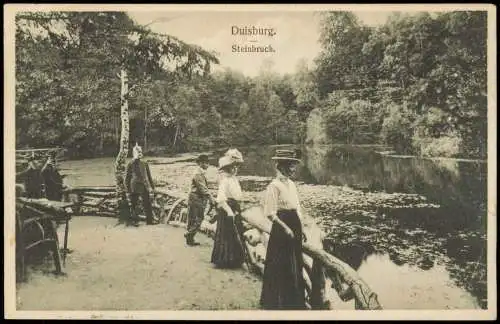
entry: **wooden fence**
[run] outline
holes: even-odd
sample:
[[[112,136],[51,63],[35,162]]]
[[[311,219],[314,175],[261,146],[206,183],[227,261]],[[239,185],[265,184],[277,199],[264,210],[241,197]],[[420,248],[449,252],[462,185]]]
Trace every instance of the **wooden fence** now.
[[[21,167],[26,164],[29,157],[33,156],[37,160],[44,162],[46,161],[49,153],[52,152],[56,152],[56,157],[58,161],[64,160],[64,153],[67,149],[56,147],[54,148],[27,149],[16,150],[16,166]]]

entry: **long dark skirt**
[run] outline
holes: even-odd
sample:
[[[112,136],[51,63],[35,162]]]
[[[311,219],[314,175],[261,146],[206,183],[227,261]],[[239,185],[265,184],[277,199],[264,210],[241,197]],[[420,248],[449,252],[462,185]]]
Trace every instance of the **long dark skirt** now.
[[[302,275],[303,259],[302,254],[302,229],[300,220],[295,210],[279,210],[277,216],[294,232],[294,239],[290,238],[286,233],[281,225],[273,223],[268,243],[265,264],[263,279],[263,285],[260,302],[261,308],[271,310],[301,310],[306,309],[305,302],[305,286],[304,279]]]
[[[219,268],[236,268],[241,267],[244,261],[244,252],[241,239],[240,240],[242,231],[241,212],[239,203],[236,200],[230,199],[227,202],[235,214],[235,217],[229,217],[225,211],[221,208],[218,209],[216,234],[215,235],[214,245],[211,258],[211,262],[215,264]]]

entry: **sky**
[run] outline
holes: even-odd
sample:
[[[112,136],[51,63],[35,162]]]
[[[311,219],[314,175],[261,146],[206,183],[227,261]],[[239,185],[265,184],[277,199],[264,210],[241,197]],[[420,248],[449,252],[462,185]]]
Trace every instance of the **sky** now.
[[[257,75],[264,62],[272,61],[272,67],[274,71],[281,74],[294,72],[299,61],[304,60],[310,64],[319,52],[320,46],[318,41],[319,33],[319,16],[311,11],[264,11],[260,12],[250,11],[207,11],[203,12],[171,11],[132,11],[128,14],[137,22],[144,25],[149,24],[149,28],[156,32],[173,35],[188,43],[198,45],[208,50],[217,52],[220,64],[212,69],[214,70],[229,68],[239,71],[250,77]],[[369,11],[363,12],[359,11],[355,13],[365,25],[374,26],[384,23],[389,15],[389,11]],[[272,37],[266,36],[232,35],[233,26],[243,29],[244,27],[273,28],[277,34]],[[232,52],[233,45],[252,45],[271,46],[276,52],[256,53]]]

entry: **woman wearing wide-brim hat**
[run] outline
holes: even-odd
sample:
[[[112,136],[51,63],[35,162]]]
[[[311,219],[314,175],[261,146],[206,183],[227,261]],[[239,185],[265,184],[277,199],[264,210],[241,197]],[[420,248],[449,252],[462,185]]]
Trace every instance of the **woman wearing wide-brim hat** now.
[[[303,261],[302,250],[303,231],[300,216],[300,204],[296,186],[290,178],[294,175],[296,168],[300,162],[300,155],[298,151],[278,150],[273,158],[275,162],[277,175],[267,187],[264,198],[264,215],[273,221],[267,248],[260,305],[264,309],[277,310],[281,309],[296,310],[306,309],[305,298],[305,284],[302,274]]]
[[[221,172],[221,176],[216,200],[218,205],[217,212],[217,224],[211,260],[217,268],[236,268],[241,267],[244,261],[244,249],[240,237],[242,230],[241,210],[240,203],[242,196],[241,186],[236,176],[238,167],[243,161],[241,154],[238,150],[228,151],[229,153],[219,159],[219,169]]]

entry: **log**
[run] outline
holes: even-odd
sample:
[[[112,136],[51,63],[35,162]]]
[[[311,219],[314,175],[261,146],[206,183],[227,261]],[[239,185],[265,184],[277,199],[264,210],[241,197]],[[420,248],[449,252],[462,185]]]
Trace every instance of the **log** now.
[[[267,252],[266,249],[263,244],[259,244],[255,247],[255,251],[257,259],[259,262],[263,262],[265,261],[266,253]]]
[[[20,197],[16,199],[23,205],[31,207],[31,208],[39,210],[39,211],[51,214],[55,214],[57,216],[66,215],[65,209],[70,207],[74,204],[70,203],[66,203],[54,201],[29,199],[29,198]]]
[[[115,197],[115,193],[113,192],[102,192],[99,191],[95,192],[86,192],[82,194],[83,197],[100,198],[111,198]]]
[[[179,199],[184,198],[182,197],[181,197],[176,193],[172,191],[162,188],[155,190],[155,194],[160,194],[166,196],[170,198]]]
[[[94,187],[88,186],[79,186],[77,187],[69,187],[64,190],[65,192],[72,193],[92,192],[115,192],[116,188],[117,187],[111,186],[98,186]]]
[[[332,269],[340,275],[341,280],[348,284],[352,288],[357,300],[360,302],[361,309],[375,310],[382,309],[382,306],[379,304],[377,295],[371,289],[360,277],[357,272],[344,262],[323,250],[319,250],[305,243],[304,242],[303,247],[305,252],[316,260],[318,260],[328,269]]]
[[[80,202],[80,206],[90,207],[94,208],[98,208],[103,202],[104,201],[88,200],[87,200],[81,203]]]
[[[304,285],[308,296],[311,296],[312,288],[312,283],[310,277],[307,273],[307,271],[303,267],[302,275],[304,279]]]
[[[97,214],[102,215],[108,217],[117,217],[117,215],[116,211],[114,212],[104,211],[102,211]]]
[[[245,239],[247,240],[250,245],[255,246],[261,241],[260,234],[258,230],[254,228],[253,229],[247,230],[244,234]]]

